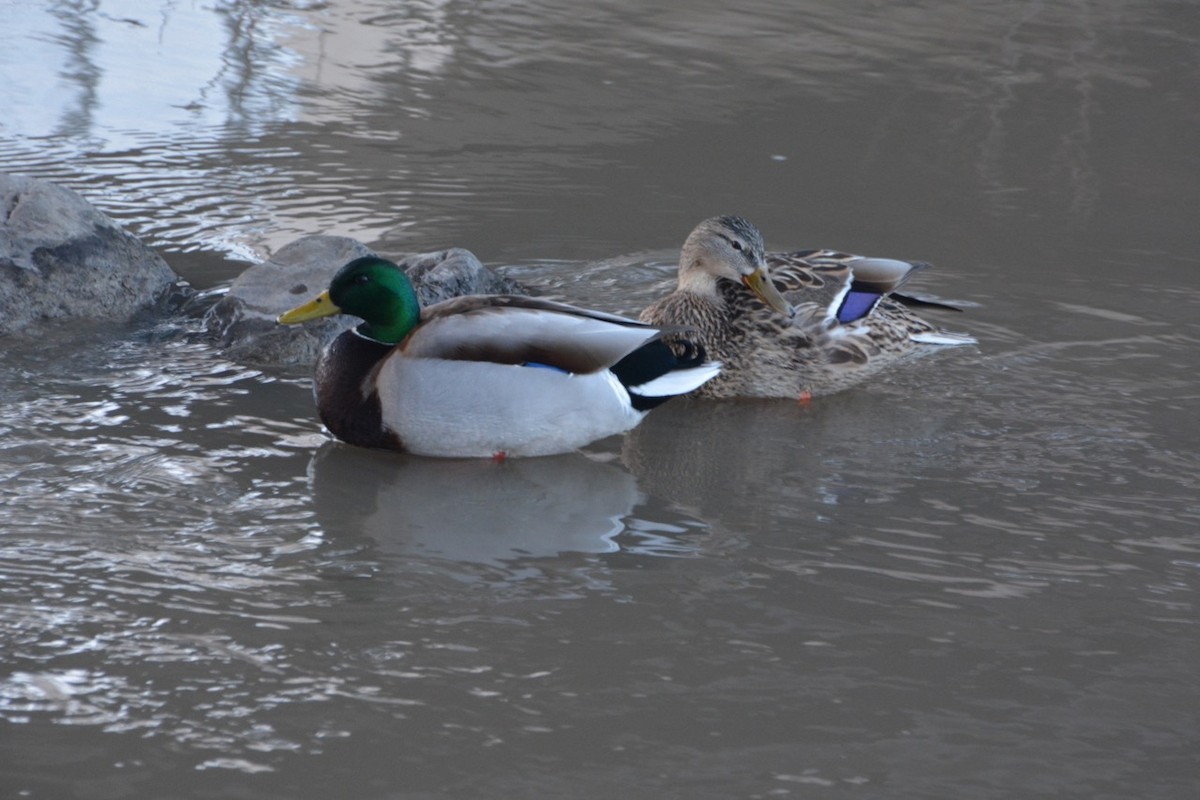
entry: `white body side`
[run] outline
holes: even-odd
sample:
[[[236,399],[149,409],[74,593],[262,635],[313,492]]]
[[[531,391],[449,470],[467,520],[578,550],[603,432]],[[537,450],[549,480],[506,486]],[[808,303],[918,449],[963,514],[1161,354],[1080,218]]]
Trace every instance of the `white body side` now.
[[[392,357],[382,363],[377,382],[383,425],[397,434],[411,452],[422,455],[453,457],[489,457],[501,453],[511,456],[534,456],[567,452],[604,437],[624,432],[636,426],[646,414],[632,409],[626,391],[608,370],[576,376],[550,369],[441,359]]]

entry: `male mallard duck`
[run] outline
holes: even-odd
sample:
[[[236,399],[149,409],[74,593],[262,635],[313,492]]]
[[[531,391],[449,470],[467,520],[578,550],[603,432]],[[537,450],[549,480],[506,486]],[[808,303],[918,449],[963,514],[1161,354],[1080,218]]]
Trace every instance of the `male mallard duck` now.
[[[679,357],[662,340],[663,329],[625,318],[534,298],[504,295],[464,296],[421,309],[411,283],[397,264],[370,255],[350,262],[338,271],[327,290],[308,303],[281,314],[278,322],[291,324],[340,313],[361,317],[365,322],[335,338],[317,358],[313,388],[322,422],[336,437],[354,445],[395,449],[430,456],[531,456],[565,452],[634,427],[650,409],[673,396],[692,391],[719,373],[719,365],[705,361],[703,349],[688,345]]]
[[[884,367],[933,345],[955,345],[975,343],[969,335],[947,332],[915,316],[902,303],[937,305],[891,294],[926,263],[856,256],[825,250],[765,254],[762,235],[754,225],[739,216],[722,216],[703,221],[690,233],[681,250],[677,290],[646,308],[639,319],[657,326],[684,326],[694,329],[693,339],[723,366],[719,377],[700,388],[696,394],[713,397],[783,397],[800,399],[839,391],[862,381]]]

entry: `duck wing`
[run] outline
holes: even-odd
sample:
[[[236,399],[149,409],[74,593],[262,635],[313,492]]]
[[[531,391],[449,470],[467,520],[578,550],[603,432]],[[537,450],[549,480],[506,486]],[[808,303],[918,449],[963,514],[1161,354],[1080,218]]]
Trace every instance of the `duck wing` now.
[[[924,262],[910,262],[897,259],[867,257],[830,250],[805,250],[796,252],[770,254],[767,259],[773,277],[786,298],[795,305],[806,305],[809,317],[817,317],[817,310],[823,310],[823,319],[845,324],[865,318],[873,312],[881,300],[901,287],[917,272],[930,266]]]
[[[514,364],[544,365],[575,374],[591,373],[609,368],[646,343],[659,337],[663,329],[623,317],[537,298],[512,295],[482,295],[455,298],[427,307],[422,312],[422,323],[398,346],[404,357]]]

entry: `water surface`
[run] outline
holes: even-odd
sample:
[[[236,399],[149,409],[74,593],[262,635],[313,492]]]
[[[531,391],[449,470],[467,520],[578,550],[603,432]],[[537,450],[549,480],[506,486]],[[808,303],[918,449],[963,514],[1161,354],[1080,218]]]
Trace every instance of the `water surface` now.
[[[982,343],[916,362],[869,386],[819,402],[671,402],[633,433],[566,456],[504,463],[420,460],[366,452],[327,441],[315,419],[305,373],[234,365],[205,345],[193,319],[47,328],[4,339],[0,375],[0,795],[18,797],[969,797],[1190,798],[1196,795],[1200,436],[1195,420],[1200,314],[1195,208],[1200,205],[1198,18],[1189,3],[741,3],[503,3],[98,3],[0,5],[0,167],[64,182],[151,243],[197,288],[222,288],[246,265],[305,233],[349,234],[391,254],[459,245],[548,295],[631,314],[669,286],[678,245],[696,221],[719,212],[751,217],[775,249],[824,246],[935,262],[917,288],[967,307],[941,320]]]

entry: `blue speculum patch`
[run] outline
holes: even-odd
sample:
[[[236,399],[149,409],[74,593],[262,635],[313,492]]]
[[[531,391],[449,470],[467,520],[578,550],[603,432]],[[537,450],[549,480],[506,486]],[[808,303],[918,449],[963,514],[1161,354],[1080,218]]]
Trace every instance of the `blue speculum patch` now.
[[[866,316],[872,309],[881,296],[877,293],[856,291],[850,291],[846,295],[837,314],[838,321],[842,323],[851,322]]]

